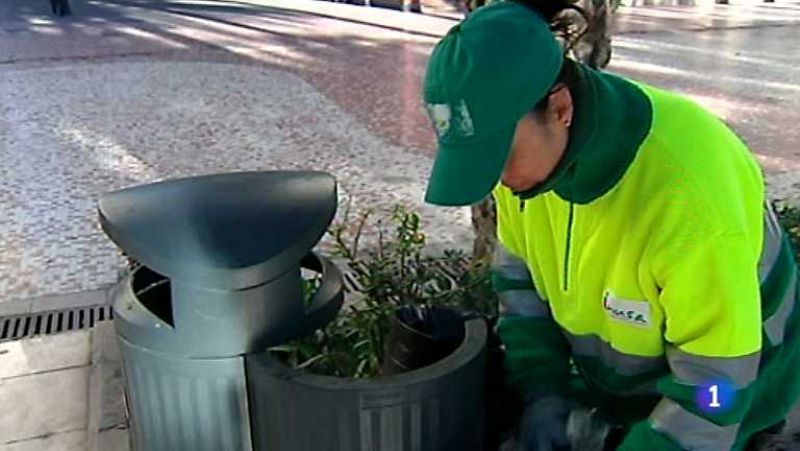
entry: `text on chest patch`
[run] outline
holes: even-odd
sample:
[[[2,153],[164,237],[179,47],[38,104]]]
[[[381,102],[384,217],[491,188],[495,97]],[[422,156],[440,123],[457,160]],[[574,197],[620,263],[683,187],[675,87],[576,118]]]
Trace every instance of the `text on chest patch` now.
[[[645,301],[635,301],[618,298],[608,291],[605,291],[603,298],[603,308],[612,318],[623,322],[641,327],[648,327],[651,325],[650,316],[650,305]]]

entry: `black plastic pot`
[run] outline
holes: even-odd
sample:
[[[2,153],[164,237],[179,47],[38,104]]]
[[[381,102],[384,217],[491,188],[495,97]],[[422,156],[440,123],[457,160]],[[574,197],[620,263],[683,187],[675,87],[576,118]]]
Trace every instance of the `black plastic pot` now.
[[[430,365],[452,353],[463,339],[465,317],[479,318],[487,324],[487,361],[485,387],[486,395],[485,451],[495,451],[511,436],[523,410],[522,402],[518,395],[505,385],[503,366],[505,355],[499,338],[494,331],[497,318],[474,313],[466,315],[451,309],[437,307],[430,309],[422,309],[411,307],[406,307],[399,310],[392,319],[386,352],[381,370],[384,375],[398,374]]]
[[[494,331],[497,318],[478,314],[462,313],[451,309],[439,307],[421,309],[409,306],[398,310],[391,323],[387,346],[381,371],[385,375],[399,374],[430,365],[444,358],[455,350],[463,340],[464,324],[468,317],[479,318],[487,324],[487,359],[485,387],[486,394],[485,429],[485,451],[496,451],[512,434],[523,411],[522,401],[516,393],[505,385],[503,366],[505,356],[499,337]]]
[[[407,306],[398,310],[391,320],[389,334],[387,338],[387,348],[383,358],[381,373],[385,375],[398,374],[430,365],[450,355],[463,342],[465,318],[461,313],[451,309],[439,307],[427,307]]]
[[[431,365],[400,374],[368,380],[362,380],[316,375],[290,369],[266,352],[245,357],[245,372],[259,376],[248,379],[249,404],[252,412],[254,448],[287,451],[347,451],[360,450],[401,451],[408,450],[427,451],[482,450],[484,445],[485,380],[487,328],[484,320],[471,320],[464,325],[463,339],[453,352]]]

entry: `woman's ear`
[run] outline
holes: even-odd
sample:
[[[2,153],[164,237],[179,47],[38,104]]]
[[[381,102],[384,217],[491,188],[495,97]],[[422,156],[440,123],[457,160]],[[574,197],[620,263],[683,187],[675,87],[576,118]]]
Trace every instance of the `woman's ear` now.
[[[571,124],[573,116],[573,103],[570,91],[566,85],[561,84],[554,89],[550,95],[548,107],[548,115],[556,122],[564,126],[569,127]]]

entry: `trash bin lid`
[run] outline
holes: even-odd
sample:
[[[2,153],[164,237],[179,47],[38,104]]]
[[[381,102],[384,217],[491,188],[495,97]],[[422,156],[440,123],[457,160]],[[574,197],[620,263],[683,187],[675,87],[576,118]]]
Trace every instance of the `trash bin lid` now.
[[[334,216],[337,206],[336,179],[329,173],[313,171],[266,171],[219,174],[171,180],[124,189],[101,195],[98,204],[100,223],[107,236],[129,255],[145,265],[170,278],[193,285],[229,289],[241,289],[264,283],[299,265],[300,260],[322,237]]]

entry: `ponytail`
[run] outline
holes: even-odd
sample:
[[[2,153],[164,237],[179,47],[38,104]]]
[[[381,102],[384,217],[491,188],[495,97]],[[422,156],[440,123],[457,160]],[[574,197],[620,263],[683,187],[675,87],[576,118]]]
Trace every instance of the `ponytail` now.
[[[593,21],[590,15],[586,10],[579,6],[575,0],[512,0],[531,9],[541,16],[549,25],[550,29],[562,43],[565,53],[569,53],[590,29]]]

